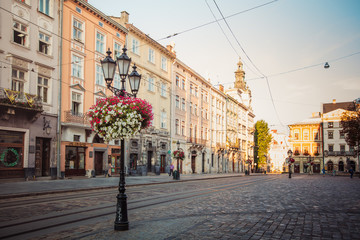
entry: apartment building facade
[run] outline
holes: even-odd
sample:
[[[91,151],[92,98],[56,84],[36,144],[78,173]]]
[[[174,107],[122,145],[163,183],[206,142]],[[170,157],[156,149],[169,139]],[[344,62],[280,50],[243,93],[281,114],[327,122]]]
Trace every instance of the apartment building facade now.
[[[297,173],[305,173],[310,171],[314,173],[320,173],[321,169],[323,169],[323,145],[322,124],[321,115],[318,111],[317,113],[313,113],[312,117],[296,123],[289,125],[290,131],[290,148],[292,149],[293,155],[295,162],[292,166],[292,172]],[[285,167],[284,171],[288,171],[286,162],[284,166]],[[307,164],[313,162],[312,165]]]
[[[60,85],[58,67],[59,63],[60,33],[60,18],[59,14],[61,6],[59,0],[15,0],[11,1],[0,1],[0,20],[0,178],[17,177],[24,177],[28,179],[44,176],[49,176],[56,178],[58,164],[56,154],[58,111],[58,90]]]
[[[178,166],[181,173],[206,173],[211,172],[210,155],[210,145],[209,141],[210,133],[210,99],[212,86],[209,82],[179,59],[175,59],[173,66],[173,108],[174,115],[172,141],[171,143],[172,151],[177,150],[178,147],[185,152],[185,159],[179,162],[173,158],[174,166]],[[179,146],[176,145],[179,141]]]
[[[269,133],[272,135],[272,141],[270,147],[269,153],[268,154],[268,158],[270,166],[270,171],[273,172],[281,172],[283,171],[283,167],[286,163],[286,158],[288,157],[287,153],[290,148],[288,135],[281,133],[274,129]]]
[[[90,176],[102,174],[110,162],[118,173],[120,166],[120,141],[112,141],[106,144],[96,133],[91,130],[90,124],[86,114],[90,107],[96,103],[97,99],[113,95],[106,87],[100,61],[105,58],[108,48],[113,52],[112,57],[115,58],[121,53],[124,46],[128,30],[124,27],[83,0],[69,0],[64,2],[63,11],[63,37],[61,67],[62,76],[61,101],[61,150],[60,154],[61,164],[61,176],[84,175]],[[117,71],[114,78],[114,86],[120,88],[120,77]]]
[[[243,172],[250,167],[249,164],[250,160],[254,162],[254,123],[255,116],[253,112],[251,102],[252,100],[251,91],[245,80],[245,73],[241,59],[239,59],[235,73],[234,87],[226,90],[225,92],[227,96],[227,123],[226,121],[227,129],[227,143],[229,154],[229,158],[231,169],[228,171],[237,172]]]
[[[344,112],[348,111],[349,107],[354,103],[352,102],[341,102],[337,103],[334,99],[332,103],[326,103],[322,105],[323,112],[322,117],[324,137],[324,153],[325,171],[332,172],[333,170],[341,172],[347,171],[351,168],[355,171],[359,171],[358,157],[356,152],[354,146],[350,146],[346,143],[345,139],[345,135],[342,131],[341,122],[341,117]]]
[[[137,70],[142,76],[141,84],[137,97],[145,100],[151,104],[154,117],[151,127],[141,131],[141,133],[130,139],[127,145],[127,154],[125,158],[130,161],[127,165],[129,169],[129,174],[139,174],[144,175],[152,173],[158,174],[168,172],[169,170],[171,158],[171,137],[170,133],[171,125],[171,104],[172,94],[171,90],[172,80],[172,64],[176,56],[175,52],[172,51],[171,46],[165,47],[160,44],[132,24],[129,24],[129,14],[123,10],[120,17],[111,17],[116,21],[126,26],[129,31],[127,38],[128,55],[137,66]]]

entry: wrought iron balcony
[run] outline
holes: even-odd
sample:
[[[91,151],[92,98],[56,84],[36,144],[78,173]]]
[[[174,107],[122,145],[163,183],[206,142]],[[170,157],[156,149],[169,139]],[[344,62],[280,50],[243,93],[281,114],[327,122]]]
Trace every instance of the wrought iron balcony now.
[[[70,110],[71,111],[65,111],[65,118],[66,122],[75,123],[86,125],[90,125],[89,118],[86,114],[80,113],[76,113]]]
[[[355,156],[357,155],[356,151],[325,151],[325,156]]]
[[[187,139],[187,143],[191,143],[200,145],[204,145],[205,147],[207,140],[196,138],[190,137],[188,138]]]
[[[40,97],[36,95],[18,91],[16,91],[4,88],[0,88],[0,106],[5,107],[19,108],[21,109],[32,110],[36,112],[42,112],[43,105]]]

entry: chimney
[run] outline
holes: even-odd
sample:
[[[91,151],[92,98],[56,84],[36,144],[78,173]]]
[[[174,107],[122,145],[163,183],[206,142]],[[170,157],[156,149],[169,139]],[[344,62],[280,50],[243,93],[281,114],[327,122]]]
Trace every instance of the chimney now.
[[[333,99],[333,104],[336,104],[336,99]]]
[[[320,112],[313,112],[312,115],[313,119],[314,118],[321,116]]]
[[[224,92],[224,86],[220,84],[219,85],[219,90],[222,92]]]
[[[124,23],[128,23],[129,19],[129,13],[125,11],[122,11],[121,14],[121,19]]]

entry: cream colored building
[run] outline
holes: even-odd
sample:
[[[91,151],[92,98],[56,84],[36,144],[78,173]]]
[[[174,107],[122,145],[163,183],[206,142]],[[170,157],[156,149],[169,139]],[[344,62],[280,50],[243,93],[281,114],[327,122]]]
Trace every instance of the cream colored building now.
[[[281,172],[283,171],[283,167],[286,159],[288,157],[287,152],[290,148],[289,142],[289,138],[286,134],[278,132],[277,130],[271,130],[270,135],[271,133],[272,139],[272,140],[268,154],[268,156],[270,172]]]
[[[140,88],[137,97],[144,99],[152,105],[154,117],[151,127],[142,131],[139,135],[134,137],[126,144],[127,154],[126,159],[130,160],[127,164],[129,174],[163,173],[167,172],[170,164],[171,149],[170,142],[171,114],[171,99],[172,95],[171,88],[172,80],[171,82],[173,62],[176,56],[169,45],[167,49],[132,24],[129,24],[129,14],[123,10],[120,17],[111,17],[116,21],[126,26],[128,31],[126,47],[128,56],[131,57],[132,62],[131,67],[135,63],[138,71],[142,76]],[[129,69],[129,74],[132,70],[133,69]],[[130,89],[128,85],[126,89]]]
[[[342,133],[341,121],[341,117],[344,112],[349,112],[347,109],[352,102],[347,102],[337,103],[334,99],[333,103],[323,104],[323,110],[322,119],[323,125],[324,147],[324,158],[325,170],[330,173],[334,170],[338,172],[342,172],[347,171],[351,168],[355,171],[359,171],[359,165],[356,152],[353,147],[348,145],[345,140],[345,134]]]
[[[173,164],[179,167],[181,173],[206,173],[211,172],[209,141],[210,137],[210,114],[209,110],[210,104],[210,94],[212,86],[209,82],[184,63],[176,58],[173,67],[173,85],[172,89],[173,95],[173,103],[172,108],[173,112],[172,119],[173,126],[171,147],[173,152],[178,148],[177,144],[178,140],[180,144],[179,148],[184,151],[186,158],[178,163],[175,159]]]
[[[56,154],[57,150],[58,130],[57,132],[59,104],[58,98],[60,86],[59,73],[59,67],[60,29],[60,0],[43,1],[35,0],[27,0],[17,1],[6,0],[0,2],[0,109],[0,138],[2,142],[0,167],[1,177],[24,177],[28,179],[43,176],[57,177],[58,161]]]
[[[211,90],[211,105],[210,109],[211,129],[211,159],[213,164],[214,172],[223,173],[227,172],[228,167],[228,163],[226,141],[226,102],[227,97],[224,92],[224,88],[220,85],[218,90],[214,86]]]
[[[245,73],[241,59],[240,59],[237,65],[237,69],[235,72],[235,78],[234,87],[225,91],[227,95],[227,137],[228,145],[229,167],[229,171],[234,172],[243,172],[249,167],[247,160],[251,160],[254,164],[253,154],[254,150],[254,115],[251,104],[252,98],[250,89],[247,85],[245,79]]]

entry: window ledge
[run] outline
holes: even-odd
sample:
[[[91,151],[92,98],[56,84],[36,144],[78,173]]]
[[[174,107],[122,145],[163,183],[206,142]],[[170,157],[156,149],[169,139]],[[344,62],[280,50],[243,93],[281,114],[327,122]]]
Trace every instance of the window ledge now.
[[[22,5],[27,7],[31,9],[31,5],[28,4],[19,0],[18,0],[15,2],[22,4]]]
[[[53,20],[55,19],[51,16],[47,14],[42,12],[38,9],[37,8],[38,13],[51,19]]]
[[[11,40],[10,42],[15,45],[26,49],[29,50],[30,50],[30,47],[22,45]]]
[[[51,55],[50,55],[43,53],[38,50],[37,49],[37,53],[43,56],[45,56],[52,59],[55,58]]]

